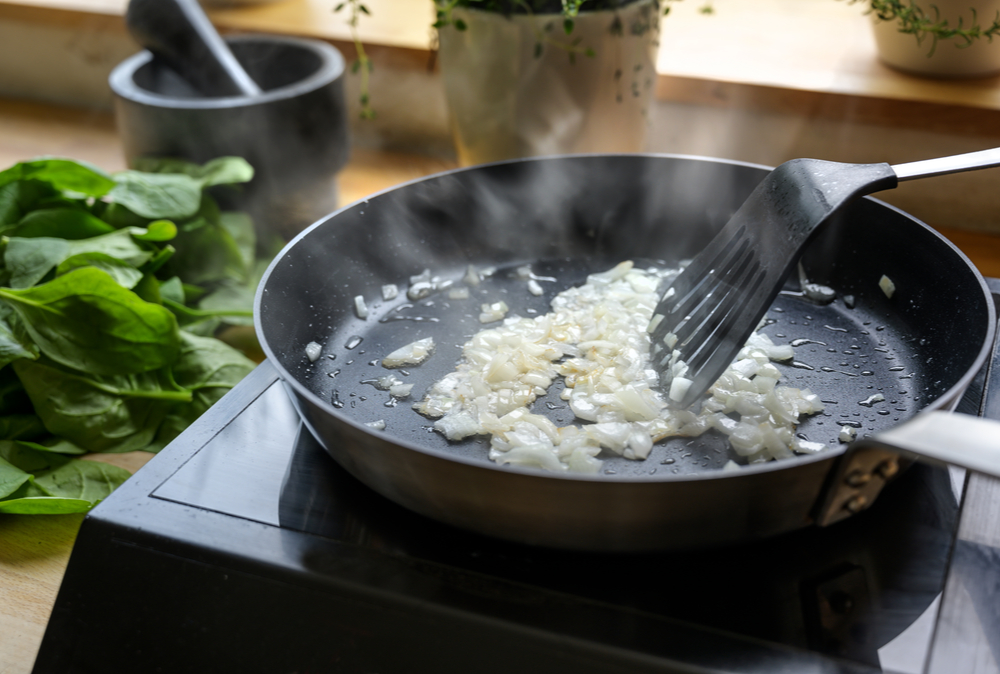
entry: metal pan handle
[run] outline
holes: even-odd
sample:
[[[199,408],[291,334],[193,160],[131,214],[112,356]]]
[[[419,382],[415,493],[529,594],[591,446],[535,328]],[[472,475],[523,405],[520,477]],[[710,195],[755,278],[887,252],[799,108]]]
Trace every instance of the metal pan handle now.
[[[898,472],[900,460],[914,459],[937,464],[957,466],[1000,479],[1000,422],[958,413],[933,411],[919,414],[904,423],[852,444],[836,472],[816,517],[817,524],[824,526],[845,518],[870,506],[884,484]]]

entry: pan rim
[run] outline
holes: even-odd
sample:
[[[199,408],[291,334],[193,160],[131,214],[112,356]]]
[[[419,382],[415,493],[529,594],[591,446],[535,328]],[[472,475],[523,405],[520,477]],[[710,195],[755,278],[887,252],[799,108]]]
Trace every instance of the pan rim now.
[[[287,243],[269,264],[258,285],[254,300],[254,325],[261,348],[281,379],[299,396],[337,420],[360,432],[432,458],[462,464],[469,467],[515,474],[526,477],[615,484],[632,484],[690,482],[764,474],[779,470],[833,460],[845,454],[851,445],[842,444],[814,454],[797,455],[793,458],[740,466],[739,470],[707,470],[703,472],[683,474],[663,473],[636,475],[557,473],[535,468],[499,464],[452,454],[445,451],[420,445],[403,438],[387,438],[334,407],[307,388],[286,369],[268,343],[260,317],[260,310],[268,280],[288,252],[309,235],[339,214],[380,196],[421,182],[498,165],[592,157],[603,158],[626,157],[699,161],[745,167],[770,171],[773,167],[751,162],[686,154],[660,153],[579,153],[513,159],[446,170],[397,184],[350,203],[324,216],[303,230]],[[973,274],[985,299],[987,319],[987,327],[983,342],[973,363],[959,379],[943,394],[923,407],[918,413],[939,410],[953,411],[961,397],[992,351],[996,337],[997,317],[991,293],[984,277],[961,250],[934,228],[913,215],[873,197],[864,198],[903,216],[921,227],[951,250]]]

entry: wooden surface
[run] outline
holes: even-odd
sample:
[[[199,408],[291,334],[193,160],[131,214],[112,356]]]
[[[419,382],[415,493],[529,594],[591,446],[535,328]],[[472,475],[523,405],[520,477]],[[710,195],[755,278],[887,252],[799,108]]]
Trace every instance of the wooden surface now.
[[[0,674],[26,674],[30,670],[56,595],[82,516],[34,516],[0,515]],[[56,108],[44,105],[0,100],[0,169],[21,160],[43,155],[61,155],[89,161],[109,171],[124,169],[124,162],[112,118],[107,114]],[[410,155],[390,154],[368,150],[354,150],[351,161],[340,176],[341,199],[349,203],[396,184],[453,167],[451,162]],[[1000,276],[1000,236],[948,230],[947,235],[967,254],[985,275]],[[133,471],[142,466],[149,457],[146,453],[137,452],[120,455],[99,455],[90,458],[121,465]]]

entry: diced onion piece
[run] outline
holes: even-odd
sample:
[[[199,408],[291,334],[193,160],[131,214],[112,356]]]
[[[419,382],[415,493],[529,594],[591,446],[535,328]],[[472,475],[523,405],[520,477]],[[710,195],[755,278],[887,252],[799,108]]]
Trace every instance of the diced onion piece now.
[[[671,382],[669,394],[670,399],[676,402],[683,400],[693,381],[684,377],[676,376]]]
[[[540,296],[544,294],[544,292],[540,284],[534,279],[530,279],[527,283],[527,288],[529,293],[535,296]]]
[[[368,309],[363,296],[358,294],[354,299],[354,304],[355,312],[358,318],[363,320],[367,318],[369,314]]]
[[[481,305],[481,312],[479,316],[479,322],[484,323],[496,322],[503,319],[509,310],[508,305],[502,301],[489,304],[485,303]]]
[[[398,287],[394,284],[386,284],[381,287],[381,292],[383,300],[388,301],[396,298],[399,292]]]
[[[392,352],[383,358],[381,362],[382,366],[386,368],[393,368],[400,367],[404,365],[413,365],[421,363],[430,356],[434,348],[434,341],[432,337],[429,337],[413,342]]]
[[[310,362],[314,362],[320,357],[322,350],[322,346],[314,341],[307,344],[305,348],[305,352]]]
[[[879,281],[879,286],[887,298],[891,299],[896,289],[894,282],[890,278],[885,275],[882,275]]]
[[[366,426],[375,430],[383,430],[386,428],[386,424],[384,420],[378,420],[374,421],[365,423],[365,427]]]
[[[448,290],[448,298],[453,300],[466,299],[470,298],[470,292],[468,287],[461,286],[463,287],[452,288]]]
[[[853,442],[857,436],[857,430],[850,426],[842,426],[839,433],[838,438],[840,442],[847,443]]]

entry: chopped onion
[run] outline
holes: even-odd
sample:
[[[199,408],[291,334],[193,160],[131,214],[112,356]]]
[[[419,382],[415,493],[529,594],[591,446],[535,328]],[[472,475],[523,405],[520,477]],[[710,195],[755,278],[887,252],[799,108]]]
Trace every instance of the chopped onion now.
[[[886,297],[891,299],[896,289],[894,282],[890,278],[883,274],[878,283],[880,288],[886,296]]]
[[[857,436],[857,430],[850,426],[842,426],[840,430],[838,438],[840,442],[847,443],[853,442]]]
[[[376,421],[368,422],[364,424],[366,426],[375,430],[383,430],[386,428],[386,424],[384,420],[378,420]]]
[[[305,348],[305,352],[310,362],[314,362],[320,357],[322,350],[322,346],[314,341],[307,344]]]
[[[393,368],[400,367],[404,365],[413,365],[421,363],[429,357],[433,351],[434,347],[434,341],[432,337],[428,337],[423,339],[415,341],[392,352],[383,358],[381,362],[382,366],[386,368]]]
[[[793,431],[801,416],[822,411],[823,406],[811,391],[776,386],[781,373],[770,361],[792,358],[792,346],[774,344],[765,334],[753,333],[737,359],[712,388],[699,413],[669,408],[659,390],[659,377],[651,365],[648,326],[658,300],[657,287],[677,270],[636,270],[628,260],[603,273],[590,275],[584,285],[561,292],[551,302],[551,312],[531,318],[510,316],[497,326],[483,329],[465,342],[457,369],[432,385],[413,409],[436,420],[433,428],[453,442],[475,435],[491,435],[489,457],[498,463],[554,470],[591,473],[600,471],[602,451],[638,461],[648,457],[654,442],[672,436],[694,437],[713,429],[728,436],[735,451],[751,463],[788,458],[795,452],[818,452],[826,446],[797,439]],[[582,424],[557,427],[548,419],[527,409],[560,376],[566,388],[559,394]],[[676,350],[664,356],[664,363],[673,377],[668,397],[680,401],[691,382]],[[507,314],[507,305],[500,302],[482,305],[481,322],[497,322]]]
[[[363,320],[367,318],[369,314],[368,309],[363,296],[358,294],[354,299],[355,312],[358,318]]]
[[[386,284],[381,287],[381,292],[383,300],[388,301],[396,298],[399,292],[398,287],[394,284]]]

